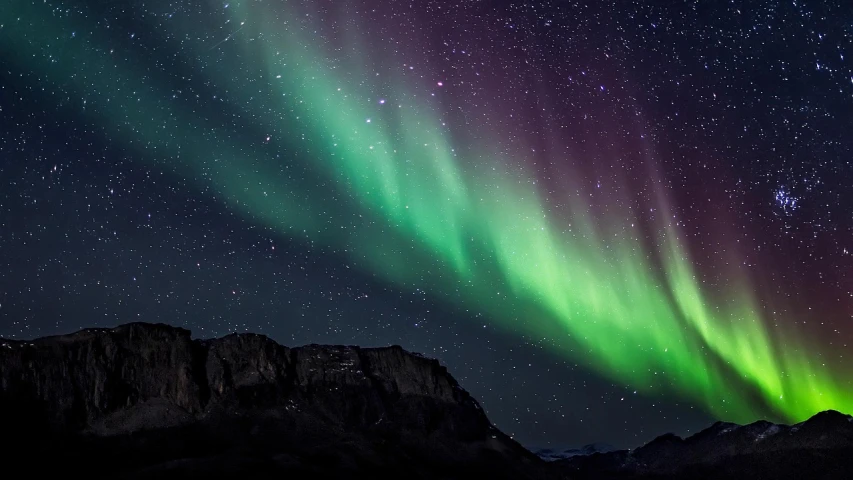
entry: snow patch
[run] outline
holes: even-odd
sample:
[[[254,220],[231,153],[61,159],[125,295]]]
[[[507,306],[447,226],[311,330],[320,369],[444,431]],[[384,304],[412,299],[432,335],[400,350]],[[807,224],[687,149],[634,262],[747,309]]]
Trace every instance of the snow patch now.
[[[772,425],[764,431],[758,435],[756,437],[755,441],[757,442],[763,440],[768,437],[779,433],[781,429],[778,425]]]

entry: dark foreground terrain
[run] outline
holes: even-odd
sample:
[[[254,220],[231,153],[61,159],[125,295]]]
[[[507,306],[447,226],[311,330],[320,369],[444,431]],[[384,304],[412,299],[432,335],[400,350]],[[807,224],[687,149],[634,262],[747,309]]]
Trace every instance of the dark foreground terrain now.
[[[192,340],[188,330],[163,325],[131,324],[111,329],[89,329],[69,335],[24,342],[0,341],[0,408],[5,436],[16,439],[6,462],[22,463],[32,475],[85,473],[87,477],[162,478],[281,478],[286,475],[308,478],[369,474],[386,477],[447,478],[488,475],[500,478],[536,478],[542,474],[543,462],[492,426],[476,401],[437,362],[394,347],[373,349],[337,346],[284,347],[265,337],[251,334],[232,335],[215,340]]]
[[[816,478],[832,479],[853,478],[853,419],[836,412],[824,412],[803,423],[791,427],[761,422],[745,426],[719,423],[685,440],[669,434],[635,450],[572,456],[564,460],[545,462],[493,427],[478,404],[437,361],[404,351],[401,347],[373,348],[330,346],[284,347],[261,335],[242,334],[211,340],[193,340],[187,330],[168,326],[136,323],[109,329],[90,329],[68,335],[23,342],[0,339],[0,423],[5,441],[0,454],[5,470],[27,473],[36,478],[57,475],[91,478],[526,478],[708,478]]]

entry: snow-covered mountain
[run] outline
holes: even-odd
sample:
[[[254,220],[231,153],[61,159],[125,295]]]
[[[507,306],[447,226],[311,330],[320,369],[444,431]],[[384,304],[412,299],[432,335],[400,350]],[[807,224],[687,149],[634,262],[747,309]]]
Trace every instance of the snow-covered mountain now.
[[[598,442],[585,445],[579,448],[558,449],[550,448],[537,449],[534,453],[545,461],[553,461],[566,459],[578,456],[590,455],[596,453],[605,453],[614,451],[617,449],[608,443]]]

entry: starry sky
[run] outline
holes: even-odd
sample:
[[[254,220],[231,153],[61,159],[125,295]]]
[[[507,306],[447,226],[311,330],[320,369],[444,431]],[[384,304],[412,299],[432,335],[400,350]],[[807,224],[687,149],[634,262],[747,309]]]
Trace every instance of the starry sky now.
[[[853,163],[853,5],[842,1],[420,1],[416,2],[288,0],[176,1],[8,0],[0,15],[0,337],[30,338],[135,321],[164,322],[190,328],[199,338],[251,330],[286,344],[337,343],[369,346],[394,344],[438,358],[483,405],[494,424],[527,446],[573,446],[600,440],[630,448],[668,431],[687,435],[715,420],[798,422],[823,409],[853,410]]]

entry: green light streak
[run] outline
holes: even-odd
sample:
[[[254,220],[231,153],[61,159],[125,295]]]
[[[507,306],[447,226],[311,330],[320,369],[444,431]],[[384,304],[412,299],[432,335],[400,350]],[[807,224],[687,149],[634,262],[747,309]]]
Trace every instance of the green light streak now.
[[[84,115],[139,153],[138,158],[166,168],[258,223],[292,239],[319,241],[347,255],[357,265],[405,288],[424,287],[441,298],[482,311],[508,333],[543,339],[556,355],[570,357],[608,377],[650,395],[677,394],[722,418],[745,422],[769,414],[795,422],[825,408],[850,411],[853,391],[832,366],[824,366],[813,353],[817,350],[791,332],[770,332],[747,281],[729,295],[726,303],[714,303],[703,290],[677,230],[671,225],[655,225],[657,243],[651,248],[635,238],[625,223],[638,216],[629,210],[592,215],[589,204],[573,200],[569,225],[550,213],[527,172],[506,170],[512,159],[477,144],[478,157],[455,149],[436,106],[413,96],[404,77],[374,79],[366,67],[372,61],[363,46],[345,69],[320,47],[312,26],[294,11],[288,16],[256,2],[232,1],[231,19],[241,33],[222,45],[227,54],[198,41],[194,56],[226,56],[239,65],[210,70],[209,78],[219,90],[229,92],[228,105],[239,110],[239,118],[259,131],[284,132],[291,154],[283,158],[198,113],[185,102],[164,102],[169,96],[167,73],[142,71],[134,61],[108,54],[109,39],[84,20],[53,18],[49,7],[17,0],[2,18],[1,56],[81,96],[100,92],[102,99],[91,103]],[[390,98],[404,99],[379,111],[369,98],[375,82],[381,81]],[[69,24],[87,34],[77,42],[67,41]],[[196,26],[176,24],[176,32],[187,36]],[[50,54],[59,47],[65,52],[57,63]],[[258,84],[258,92],[244,88],[251,80]],[[343,32],[357,46],[359,35]],[[179,129],[173,139],[163,131]],[[659,208],[669,212],[664,198]]]

